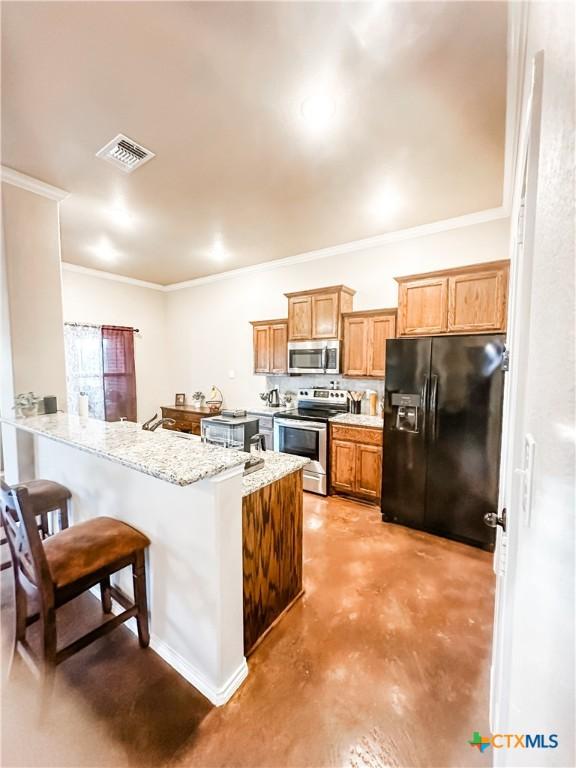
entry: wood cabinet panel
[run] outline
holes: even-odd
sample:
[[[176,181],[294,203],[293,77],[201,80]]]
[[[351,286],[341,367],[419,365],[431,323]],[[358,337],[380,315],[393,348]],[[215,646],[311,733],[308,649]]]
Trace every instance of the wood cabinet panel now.
[[[269,340],[270,348],[270,372],[274,374],[279,374],[286,373],[288,369],[287,344],[288,329],[286,322],[270,325],[270,336]]]
[[[343,318],[343,372],[344,376],[383,378],[385,371],[386,339],[395,337],[396,331],[396,308],[360,312],[344,313]]]
[[[287,348],[287,336],[288,320],[272,320],[270,321],[252,321],[253,331],[253,342],[254,374],[282,374],[287,372],[288,357]]]
[[[333,439],[355,442],[378,446],[382,446],[383,436],[383,430],[374,428],[353,426],[348,426],[333,424],[331,427],[331,434]]]
[[[342,323],[341,318],[342,312],[352,311],[352,306],[354,291],[342,285],[293,293],[285,294],[288,299],[288,341],[341,338],[342,332]]]
[[[322,294],[312,295],[312,339],[337,338],[339,335],[339,308],[338,293]]]
[[[278,619],[302,593],[303,486],[302,481],[302,470],[291,474],[245,497],[242,504],[243,574],[244,651],[247,655]]]
[[[355,486],[356,462],[356,447],[354,443],[333,439],[331,449],[331,483],[333,488],[345,492],[353,493]]]
[[[344,319],[343,345],[344,349],[344,356],[343,369],[344,375],[353,376],[367,376],[368,342],[369,319],[365,317],[360,317],[346,316]]]
[[[382,470],[382,447],[362,444],[356,445],[356,467],[355,492],[364,497],[374,499],[379,499],[381,494]]]
[[[308,295],[303,296],[294,296],[289,298],[288,317],[288,336],[289,340],[308,340],[312,338],[312,298]]]
[[[380,499],[382,478],[382,430],[362,427],[349,427],[341,425],[331,425],[331,454],[330,485],[333,492],[340,493],[368,501],[376,502]]]
[[[397,327],[397,336],[417,336],[450,333],[454,334],[500,332],[506,330],[506,315],[509,267],[509,261],[499,261],[451,269],[440,272],[396,278],[399,284],[399,301]]]
[[[395,338],[396,334],[396,316],[395,315],[375,316],[370,318],[367,353],[367,375],[369,376],[381,378],[385,376],[386,345],[386,340],[390,338]]]
[[[420,335],[439,334],[445,332],[447,328],[447,278],[432,278],[400,284],[399,301],[398,335]]]
[[[505,328],[506,318],[507,273],[501,270],[484,271],[450,277],[448,284],[448,332],[462,332],[501,330]]]
[[[196,410],[187,406],[174,406],[170,407],[161,407],[162,418],[170,418],[175,420],[175,425],[165,425],[163,428],[171,430],[185,432],[197,435],[201,435],[201,419],[209,416],[218,415],[220,411],[212,412],[207,408],[203,408]]]
[[[269,373],[270,369],[270,328],[267,326],[255,326],[253,330],[254,368],[254,373]]]

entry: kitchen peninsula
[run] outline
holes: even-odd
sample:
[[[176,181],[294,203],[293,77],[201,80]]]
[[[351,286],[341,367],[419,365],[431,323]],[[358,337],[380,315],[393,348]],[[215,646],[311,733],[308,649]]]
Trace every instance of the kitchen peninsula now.
[[[196,439],[170,431],[147,432],[131,421],[110,423],[60,413],[35,417],[2,419],[4,426],[33,434],[35,476],[61,482],[72,491],[71,517],[74,524],[103,514],[131,524],[151,539],[147,567],[150,608],[151,647],[217,706],[226,702],[246,677],[248,670],[245,656],[302,592],[302,468],[308,460],[281,454],[269,454],[262,469],[242,477],[248,454],[201,443]],[[131,595],[131,576],[122,571],[116,586]]]

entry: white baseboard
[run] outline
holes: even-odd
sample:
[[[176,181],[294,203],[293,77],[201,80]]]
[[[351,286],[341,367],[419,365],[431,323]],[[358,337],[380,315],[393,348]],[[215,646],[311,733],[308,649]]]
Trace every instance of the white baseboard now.
[[[150,648],[156,653],[210,701],[214,706],[221,706],[227,703],[248,675],[248,666],[245,656],[235,671],[221,687],[217,688],[197,669],[151,631],[150,638]],[[131,618],[124,624],[133,634],[137,635],[137,626],[135,618]],[[112,611],[115,615],[121,613],[124,609],[113,600]],[[90,591],[100,600],[99,586],[94,586]]]

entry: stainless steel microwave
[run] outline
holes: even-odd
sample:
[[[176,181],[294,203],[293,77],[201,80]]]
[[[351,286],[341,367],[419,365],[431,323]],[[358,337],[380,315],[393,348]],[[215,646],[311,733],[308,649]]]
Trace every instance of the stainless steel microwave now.
[[[336,374],[340,373],[340,341],[336,339],[332,340],[288,342],[288,373]]]

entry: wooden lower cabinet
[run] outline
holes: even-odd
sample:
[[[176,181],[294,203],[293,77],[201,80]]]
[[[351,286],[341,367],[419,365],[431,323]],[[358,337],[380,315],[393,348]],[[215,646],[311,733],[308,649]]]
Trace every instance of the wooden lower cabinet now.
[[[378,503],[381,495],[382,469],[382,430],[364,427],[331,425],[331,442],[330,487],[332,493],[338,493],[368,501]]]
[[[331,448],[331,485],[334,490],[346,493],[354,493],[355,488],[356,466],[356,445],[351,442],[343,440],[332,439]]]
[[[278,620],[302,594],[303,532],[303,471],[299,470],[245,497],[242,506],[244,654],[249,654]]]
[[[381,495],[382,469],[382,447],[362,444],[356,444],[356,471],[355,478],[356,484],[355,491],[363,497],[372,499],[379,500]]]

